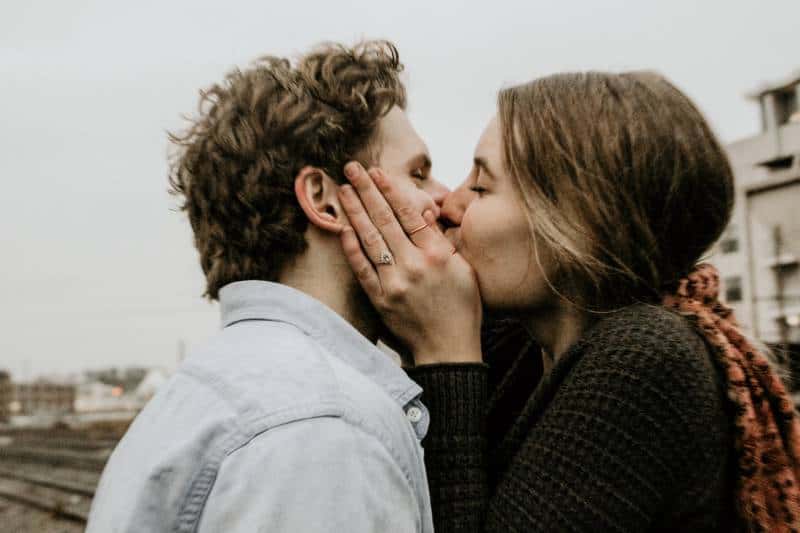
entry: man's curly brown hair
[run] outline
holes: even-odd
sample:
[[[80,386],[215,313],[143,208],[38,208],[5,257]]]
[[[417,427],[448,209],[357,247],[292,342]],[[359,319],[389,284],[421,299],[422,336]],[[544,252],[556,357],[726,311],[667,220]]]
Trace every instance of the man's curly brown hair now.
[[[248,70],[232,70],[222,83],[201,92],[198,114],[183,133],[172,133],[168,136],[177,149],[170,163],[170,192],[183,198],[181,210],[187,211],[207,283],[205,297],[216,300],[220,288],[228,283],[249,279],[277,281],[284,268],[308,247],[304,236],[308,222],[294,195],[295,175],[306,165],[317,166],[339,183],[344,182],[343,167],[352,158],[368,164],[377,162],[378,122],[395,106],[405,109],[406,91],[398,76],[403,69],[396,47],[387,41],[367,41],[350,48],[336,44],[322,44],[298,60],[294,66],[287,59],[269,56],[257,60]]]

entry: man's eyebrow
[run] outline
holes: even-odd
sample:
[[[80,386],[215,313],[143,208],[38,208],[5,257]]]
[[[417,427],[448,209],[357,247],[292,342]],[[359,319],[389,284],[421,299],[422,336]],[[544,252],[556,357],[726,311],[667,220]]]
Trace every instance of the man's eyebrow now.
[[[426,153],[422,152],[408,160],[408,168],[413,169],[422,168],[426,170],[432,168],[432,162],[430,156]]]
[[[495,179],[495,175],[490,168],[486,159],[482,157],[474,157],[473,161],[475,166],[484,170],[489,177],[494,180]]]

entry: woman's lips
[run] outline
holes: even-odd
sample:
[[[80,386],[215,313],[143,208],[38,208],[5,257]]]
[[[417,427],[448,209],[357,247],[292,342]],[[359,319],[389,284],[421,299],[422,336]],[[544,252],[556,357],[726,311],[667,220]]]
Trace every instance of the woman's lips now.
[[[460,227],[449,227],[445,232],[446,237],[456,249],[457,251],[460,250]]]

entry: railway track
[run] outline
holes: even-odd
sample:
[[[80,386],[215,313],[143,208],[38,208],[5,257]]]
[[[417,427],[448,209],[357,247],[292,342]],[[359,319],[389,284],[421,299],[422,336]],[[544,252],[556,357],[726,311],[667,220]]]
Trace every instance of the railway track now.
[[[47,447],[9,446],[0,448],[0,463],[5,464],[12,462],[34,463],[68,467],[99,472],[103,469],[108,457],[108,452],[104,450],[97,452],[79,452]]]
[[[23,505],[52,513],[57,516],[84,523],[88,520],[89,511],[94,491],[92,487],[52,480],[44,477],[16,473],[5,469],[0,469],[0,497]]]
[[[69,435],[45,436],[18,433],[0,443],[0,498],[28,508],[46,512],[53,516],[80,524],[86,523],[97,483],[101,472],[116,441],[109,439],[85,439]]]
[[[95,487],[87,484],[63,480],[54,479],[50,477],[17,470],[0,467],[0,479],[9,479],[26,482],[40,486],[80,495],[92,498],[95,493]]]

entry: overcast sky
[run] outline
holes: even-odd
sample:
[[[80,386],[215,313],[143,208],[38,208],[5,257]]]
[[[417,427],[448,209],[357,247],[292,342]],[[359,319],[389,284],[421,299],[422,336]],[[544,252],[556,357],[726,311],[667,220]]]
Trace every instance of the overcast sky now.
[[[435,176],[452,187],[466,175],[475,141],[494,109],[496,91],[503,86],[560,71],[582,69],[656,69],[669,77],[697,102],[726,143],[758,132],[757,108],[742,95],[765,81],[781,78],[800,66],[800,2],[792,0],[762,2],[721,0],[504,2],[486,1],[302,2],[178,1],[1,0],[0,9],[0,241],[2,288],[0,367],[9,368],[18,380],[45,373],[137,364],[174,367],[179,339],[190,347],[209,337],[218,326],[218,308],[201,300],[203,281],[187,223],[166,192],[166,131],[181,127],[180,114],[194,110],[198,89],[220,79],[229,69],[263,54],[293,55],[324,39],[351,43],[362,37],[385,37],[396,43],[406,67],[411,119],[432,150]]]

